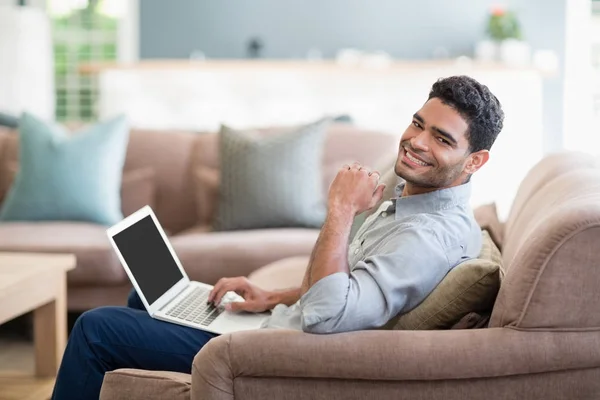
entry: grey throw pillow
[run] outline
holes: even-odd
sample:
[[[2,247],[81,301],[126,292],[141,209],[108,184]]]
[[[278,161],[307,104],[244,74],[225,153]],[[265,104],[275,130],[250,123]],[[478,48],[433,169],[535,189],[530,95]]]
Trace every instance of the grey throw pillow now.
[[[328,118],[309,125],[279,134],[262,137],[223,126],[220,132],[221,183],[217,215],[214,221],[214,229],[219,231],[283,227],[322,227],[326,213],[326,206],[322,186],[322,168],[325,134],[326,129],[331,122]]]

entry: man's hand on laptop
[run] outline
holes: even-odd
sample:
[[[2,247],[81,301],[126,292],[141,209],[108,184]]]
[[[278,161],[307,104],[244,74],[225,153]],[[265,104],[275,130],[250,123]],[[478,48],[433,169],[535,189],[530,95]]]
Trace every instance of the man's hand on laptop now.
[[[208,302],[212,303],[218,307],[223,297],[227,292],[232,291],[243,297],[245,301],[241,302],[235,301],[225,304],[225,310],[232,311],[263,312],[271,309],[274,305],[269,292],[259,288],[244,277],[235,277],[231,278],[222,278],[217,282],[208,297]]]

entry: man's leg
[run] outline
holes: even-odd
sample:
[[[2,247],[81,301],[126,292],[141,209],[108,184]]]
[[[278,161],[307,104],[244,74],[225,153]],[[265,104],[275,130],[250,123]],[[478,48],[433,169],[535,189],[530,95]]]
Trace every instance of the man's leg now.
[[[153,319],[144,311],[127,307],[103,307],[83,313],[76,322],[69,339],[58,374],[52,399],[98,399],[104,373],[120,368],[134,368],[152,370],[163,370],[190,373],[193,359],[202,346],[218,335]],[[136,307],[144,304],[133,302],[131,294],[127,305]]]
[[[140,298],[139,297],[134,287],[130,292],[128,296],[127,303],[127,307],[144,311],[146,310],[144,305]]]

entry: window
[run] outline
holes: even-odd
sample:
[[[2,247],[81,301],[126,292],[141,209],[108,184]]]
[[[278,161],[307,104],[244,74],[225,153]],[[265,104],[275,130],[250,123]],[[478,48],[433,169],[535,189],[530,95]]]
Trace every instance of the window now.
[[[114,62],[120,59],[119,48],[122,41],[119,26],[132,10],[127,0],[48,0],[47,6],[52,22],[55,65],[56,111],[56,120],[63,122],[89,122],[97,119],[96,103],[98,98],[97,83],[94,76],[82,74],[79,69],[82,64],[93,62]]]

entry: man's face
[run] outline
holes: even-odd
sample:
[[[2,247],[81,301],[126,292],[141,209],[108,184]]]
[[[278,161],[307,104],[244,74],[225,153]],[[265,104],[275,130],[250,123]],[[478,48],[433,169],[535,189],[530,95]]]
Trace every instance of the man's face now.
[[[456,110],[442,102],[437,98],[432,98],[414,115],[411,123],[404,133],[400,142],[399,154],[395,168],[396,174],[407,181],[407,186],[410,185],[412,194],[422,193],[433,190],[463,184],[469,174],[465,169],[470,157],[468,140],[466,136],[468,129],[468,124]]]

